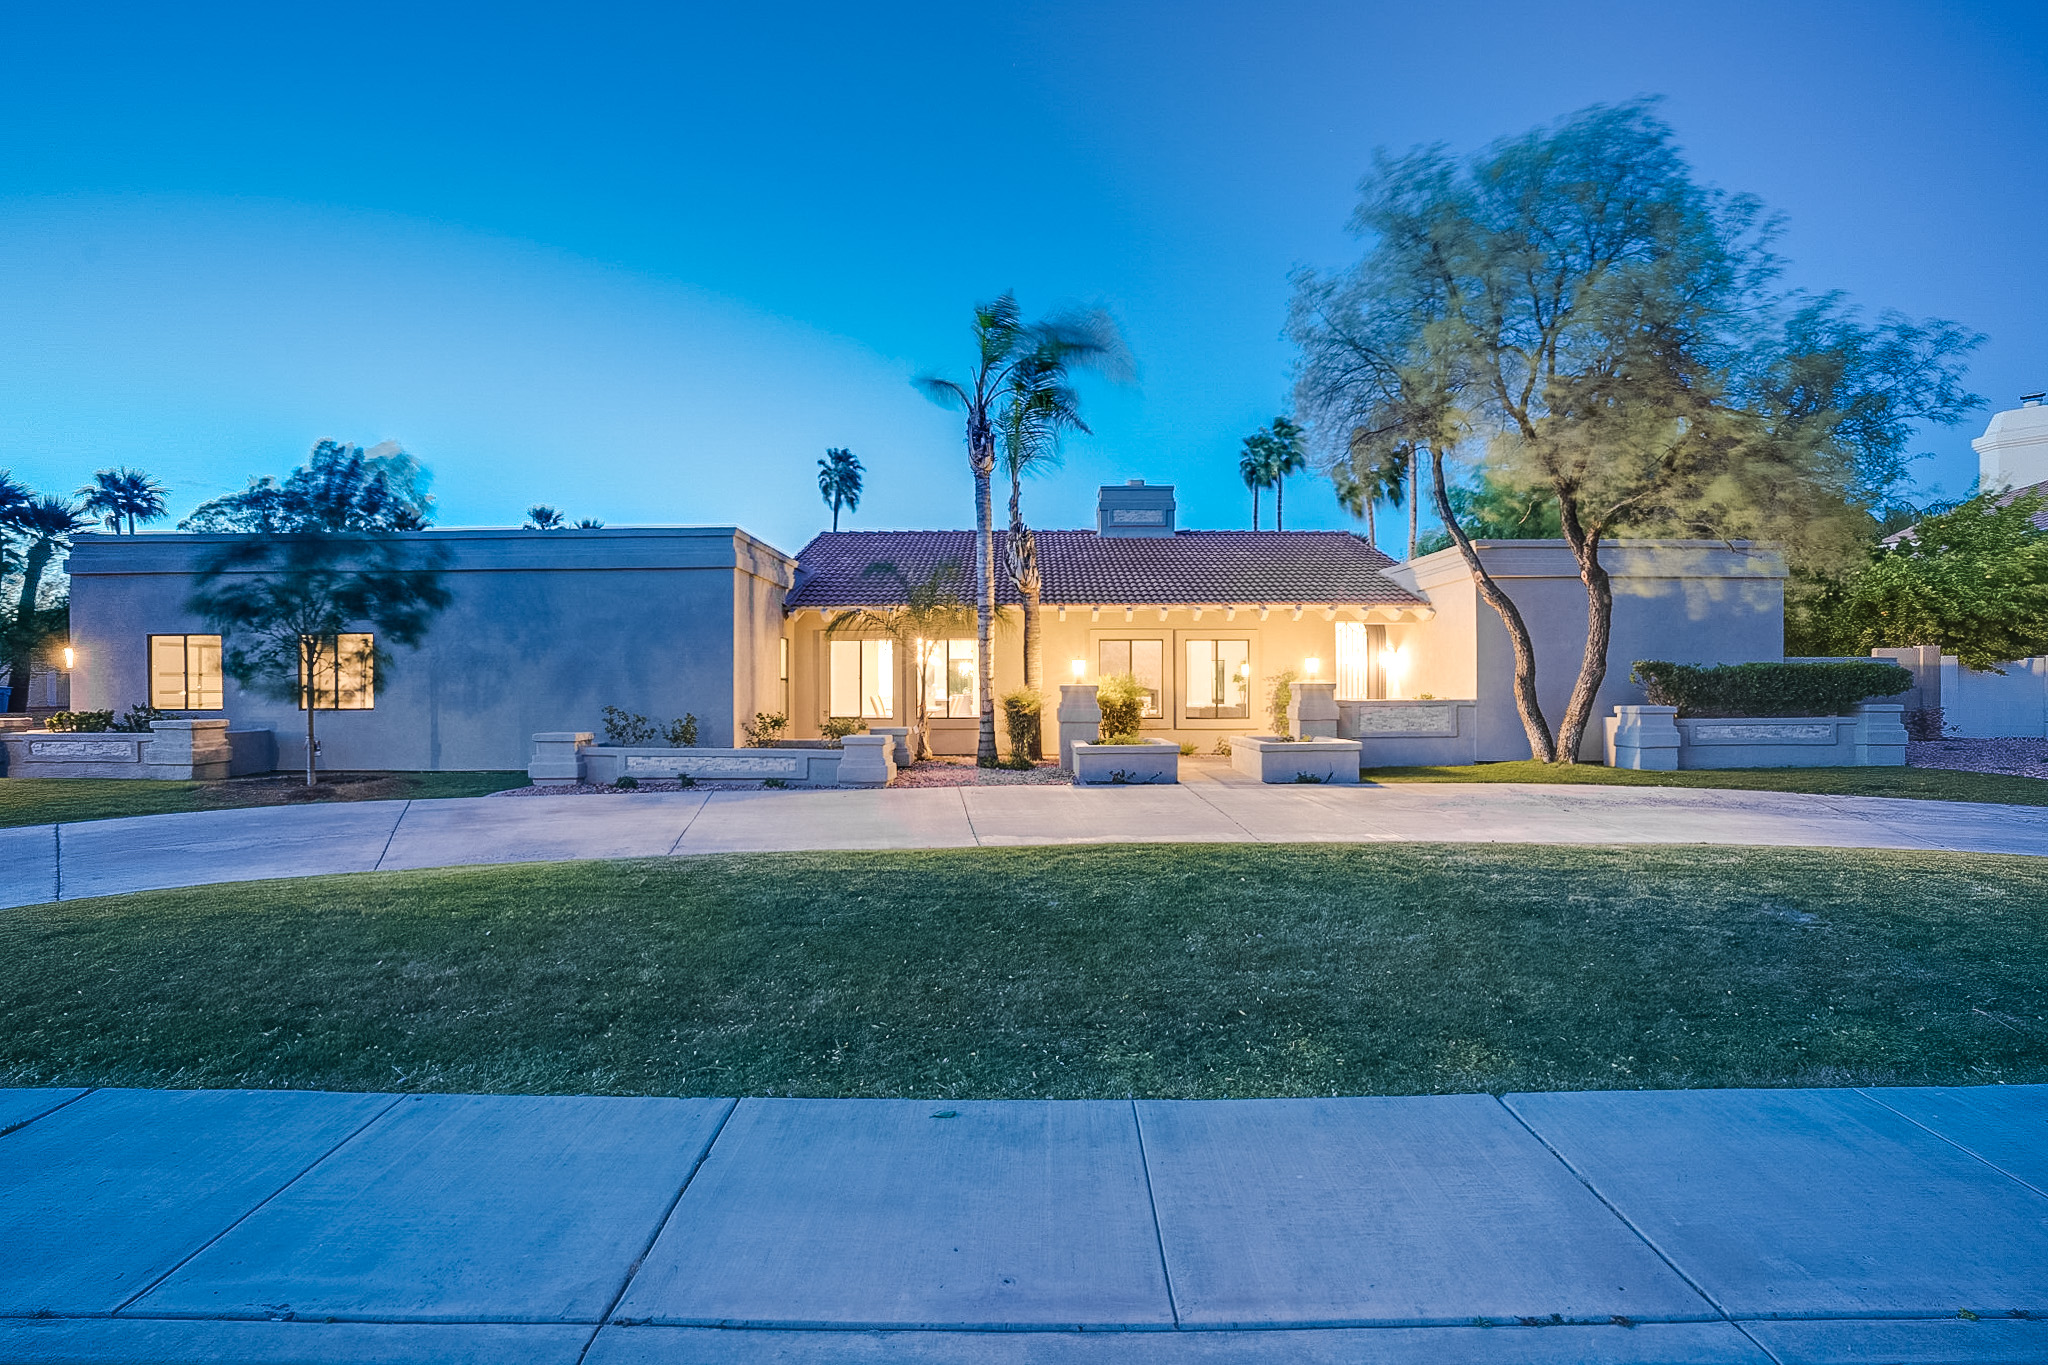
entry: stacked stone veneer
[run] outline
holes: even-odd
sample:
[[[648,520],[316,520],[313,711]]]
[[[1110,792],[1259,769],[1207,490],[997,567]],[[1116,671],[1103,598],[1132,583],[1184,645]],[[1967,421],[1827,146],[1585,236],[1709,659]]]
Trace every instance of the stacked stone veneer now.
[[[1478,701],[1465,699],[1389,700],[1335,702],[1339,724],[1334,733],[1339,737],[1358,740],[1362,746],[1362,762],[1365,767],[1468,765],[1478,761]]]
[[[871,773],[854,780],[857,785],[884,785],[895,769],[889,758],[890,736],[849,736],[846,749],[806,748],[687,748],[607,746],[593,744],[593,732],[544,732],[535,734],[528,776],[535,785],[614,784],[622,777],[672,779],[688,776],[694,779],[735,781],[777,779],[794,786],[845,786],[852,775],[842,778],[842,764],[849,756],[873,753],[868,764],[885,772],[880,781],[873,781]]]
[[[1802,767],[1903,766],[1907,736],[1902,724],[1903,706],[1895,703],[1866,703],[1849,716],[1747,718],[1679,718],[1673,706],[1617,706],[1606,722],[1606,760],[1610,767],[1657,771]]]

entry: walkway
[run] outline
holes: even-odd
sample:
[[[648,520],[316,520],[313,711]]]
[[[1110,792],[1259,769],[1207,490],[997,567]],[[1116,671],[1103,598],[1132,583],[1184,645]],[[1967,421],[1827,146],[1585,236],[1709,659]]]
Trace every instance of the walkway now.
[[[1634,1362],[2003,1361],[2048,1359],[2048,1086],[1962,1089],[1638,1092],[1223,1102],[917,1102],[338,1094],[334,1092],[0,1091],[0,1313],[0,1359],[635,1363],[1088,1362]]]
[[[856,791],[757,790],[321,804],[176,814],[0,830],[0,907],[228,881],[471,864],[794,850],[916,849],[1139,842],[1356,842],[1401,841],[1775,845],[1943,850],[2048,855],[2048,808],[1714,790],[1535,785],[1260,786],[1198,780],[1181,786],[1122,788],[1014,787]]]

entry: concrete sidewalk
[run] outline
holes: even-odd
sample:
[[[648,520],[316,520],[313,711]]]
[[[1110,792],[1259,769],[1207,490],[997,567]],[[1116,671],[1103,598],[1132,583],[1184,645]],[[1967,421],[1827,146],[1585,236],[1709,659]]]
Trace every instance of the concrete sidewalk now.
[[[1178,786],[1117,788],[1003,787],[858,791],[726,791],[305,805],[177,814],[0,830],[0,907],[209,883],[359,871],[568,859],[645,857],[752,851],[913,849],[1136,842],[1355,842],[1400,841],[1766,845],[1917,849],[2048,855],[2048,808],[1715,790],[1536,785],[1259,786],[1204,779]]]
[[[1635,1092],[1223,1102],[927,1102],[362,1095],[296,1092],[0,1091],[0,1278],[0,1361],[88,1361],[823,1362],[1204,1362],[1986,1362],[2048,1359],[2048,1086],[1936,1090]]]

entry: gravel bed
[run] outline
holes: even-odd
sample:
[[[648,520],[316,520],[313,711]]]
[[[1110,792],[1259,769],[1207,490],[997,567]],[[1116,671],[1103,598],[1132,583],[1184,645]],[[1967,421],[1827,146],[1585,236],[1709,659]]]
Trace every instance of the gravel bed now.
[[[971,758],[936,758],[899,770],[892,787],[952,787],[1030,785],[1071,785],[1071,778],[1052,763],[1041,763],[1030,769],[979,768]]]
[[[2030,738],[1985,738],[1910,742],[1907,746],[1907,766],[2048,779],[2048,739]]]

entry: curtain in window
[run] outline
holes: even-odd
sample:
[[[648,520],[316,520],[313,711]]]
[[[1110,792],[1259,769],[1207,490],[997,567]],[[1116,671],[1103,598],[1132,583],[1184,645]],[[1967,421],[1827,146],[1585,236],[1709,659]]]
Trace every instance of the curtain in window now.
[[[1385,695],[1384,666],[1385,626],[1356,622],[1338,622],[1336,628],[1337,700],[1382,699]]]

